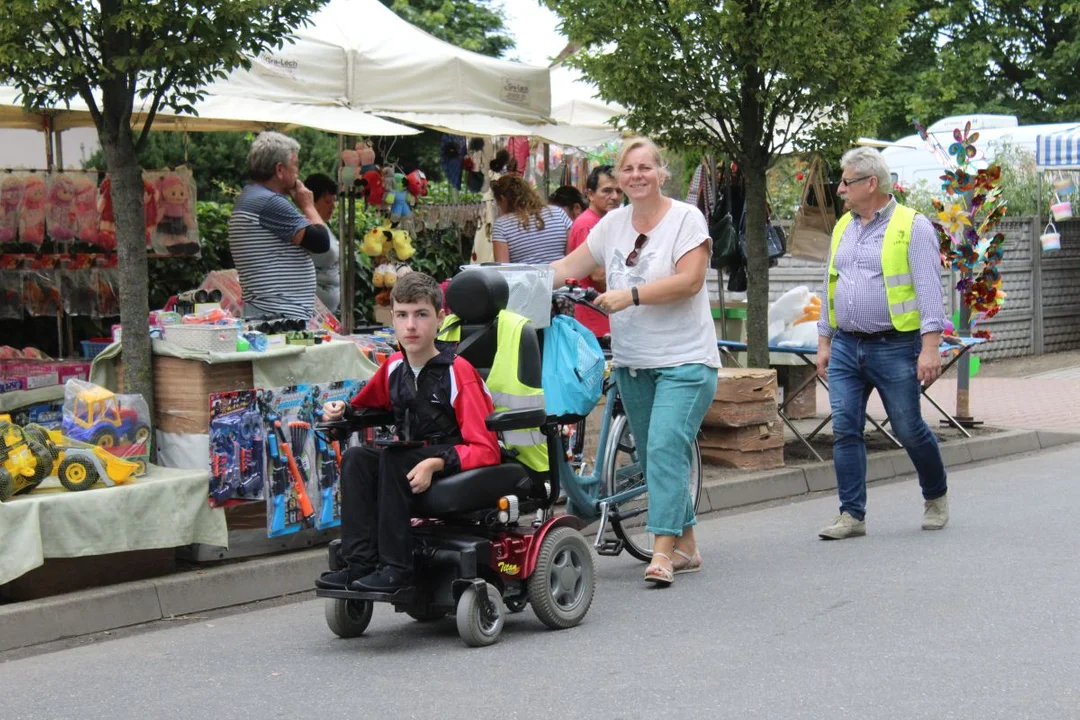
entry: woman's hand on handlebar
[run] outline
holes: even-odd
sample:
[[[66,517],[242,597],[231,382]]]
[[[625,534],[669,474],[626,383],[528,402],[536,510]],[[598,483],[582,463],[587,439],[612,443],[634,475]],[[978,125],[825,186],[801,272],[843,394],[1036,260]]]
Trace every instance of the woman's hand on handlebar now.
[[[632,305],[633,299],[631,290],[627,289],[621,289],[619,290],[610,290],[598,296],[593,302],[597,306],[609,314],[620,311]]]
[[[343,401],[331,401],[324,404],[323,409],[323,422],[332,422],[340,420],[344,417],[346,405]]]

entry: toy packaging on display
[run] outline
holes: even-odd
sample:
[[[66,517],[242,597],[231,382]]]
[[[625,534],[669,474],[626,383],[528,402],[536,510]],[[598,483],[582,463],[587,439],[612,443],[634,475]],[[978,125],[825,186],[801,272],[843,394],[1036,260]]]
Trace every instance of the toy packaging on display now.
[[[148,407],[141,395],[120,395],[92,383],[72,378],[65,383],[64,403],[62,414],[62,426],[64,435],[73,440],[100,447],[113,456],[129,460],[138,465],[138,474],[144,473],[149,459],[152,431]]]
[[[269,538],[298,532],[303,527],[332,527],[340,522],[340,492],[337,472],[330,469],[330,461],[336,466],[339,450],[315,438],[315,425],[320,420],[323,397],[351,398],[358,385],[352,381],[325,385],[309,384],[257,391],[257,404],[264,424],[266,476],[268,483],[266,496]]]
[[[211,507],[221,507],[239,501],[263,499],[264,475],[264,436],[262,420],[256,406],[256,392],[251,390],[209,394],[210,416],[209,428],[210,448],[210,476],[209,495]]]

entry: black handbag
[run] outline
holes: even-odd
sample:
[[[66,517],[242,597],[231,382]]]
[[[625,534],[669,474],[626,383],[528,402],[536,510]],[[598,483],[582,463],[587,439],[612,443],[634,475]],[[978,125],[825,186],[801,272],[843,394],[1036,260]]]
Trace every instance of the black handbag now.
[[[765,228],[766,232],[766,244],[769,261],[774,261],[786,254],[786,239],[782,231],[767,219]],[[747,212],[744,208],[742,221],[740,225],[739,240],[739,246],[744,259],[746,256],[746,236],[745,225]]]

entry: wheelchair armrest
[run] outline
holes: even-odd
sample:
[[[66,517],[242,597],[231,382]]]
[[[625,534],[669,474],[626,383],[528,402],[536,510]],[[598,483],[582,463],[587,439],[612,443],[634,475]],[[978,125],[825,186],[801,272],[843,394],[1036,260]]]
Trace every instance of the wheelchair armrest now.
[[[547,417],[544,408],[498,411],[488,416],[485,422],[488,429],[494,432],[517,430],[538,427],[544,424]]]
[[[393,425],[397,422],[393,412],[383,409],[365,408],[354,412],[350,417],[349,422],[356,428],[362,428]]]

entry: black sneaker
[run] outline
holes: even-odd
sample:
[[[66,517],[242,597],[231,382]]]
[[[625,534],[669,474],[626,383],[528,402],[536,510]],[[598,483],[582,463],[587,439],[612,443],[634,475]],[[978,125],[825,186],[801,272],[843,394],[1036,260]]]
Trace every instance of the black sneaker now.
[[[350,565],[340,570],[324,572],[315,582],[315,586],[322,589],[343,590],[348,589],[349,584],[372,573],[373,567],[368,565],[360,566],[356,566]]]
[[[384,566],[356,581],[350,583],[349,587],[354,590],[368,592],[393,593],[412,585],[412,574],[393,568]]]

